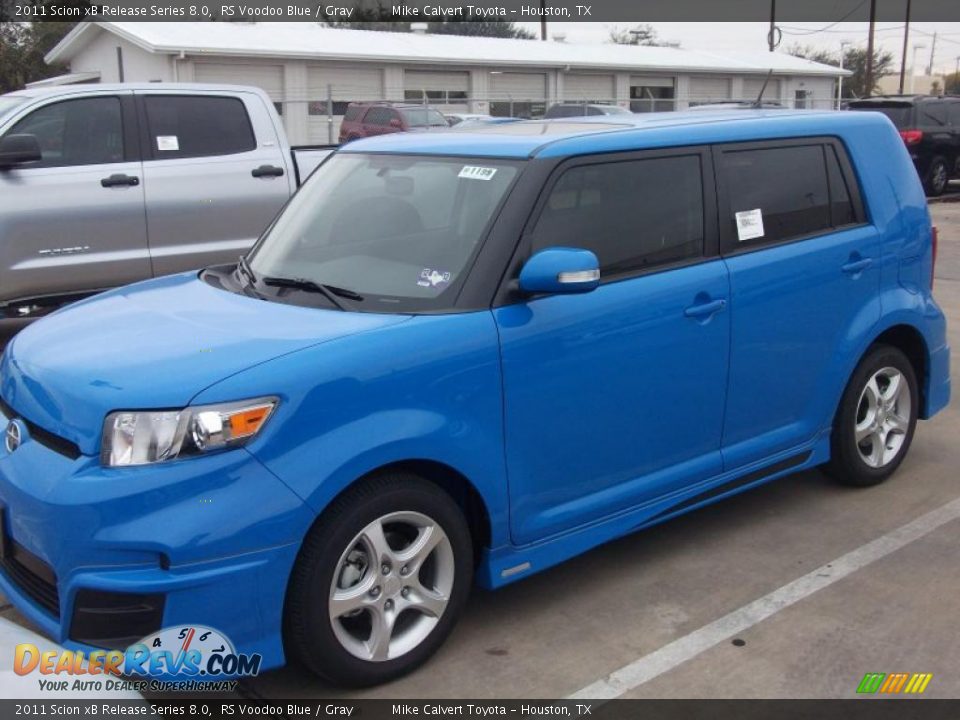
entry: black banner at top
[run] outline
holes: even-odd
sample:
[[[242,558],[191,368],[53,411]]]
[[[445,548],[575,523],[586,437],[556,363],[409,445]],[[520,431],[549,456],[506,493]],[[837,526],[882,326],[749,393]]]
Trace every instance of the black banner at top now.
[[[409,22],[491,20],[564,22],[568,21],[623,22],[686,21],[769,21],[774,7],[776,22],[863,22],[870,18],[871,4],[875,7],[875,21],[901,21],[905,18],[906,0],[722,0],[547,0],[434,0],[430,1],[414,0],[0,0],[0,20],[61,22],[87,19],[139,21],[385,21]],[[960,0],[911,0],[911,21],[960,21]]]

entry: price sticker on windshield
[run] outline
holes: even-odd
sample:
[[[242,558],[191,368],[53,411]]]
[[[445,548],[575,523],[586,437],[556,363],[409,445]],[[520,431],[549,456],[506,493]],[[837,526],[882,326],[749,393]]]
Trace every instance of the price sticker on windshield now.
[[[496,168],[477,166],[464,166],[458,174],[458,178],[462,178],[488,181],[493,178],[497,171]]]
[[[736,212],[735,217],[737,226],[738,240],[742,242],[748,240],[763,237],[765,233],[763,225],[762,210],[758,209]]]

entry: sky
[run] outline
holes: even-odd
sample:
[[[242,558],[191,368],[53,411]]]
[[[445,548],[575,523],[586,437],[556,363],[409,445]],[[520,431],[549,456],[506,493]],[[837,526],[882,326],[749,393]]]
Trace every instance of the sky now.
[[[762,22],[651,22],[661,41],[681,43],[681,47],[719,52],[766,49],[768,23]],[[914,46],[921,46],[916,50],[917,74],[922,74],[930,60],[930,53],[934,51],[934,72],[954,72],[960,55],[960,23],[911,23],[908,56],[908,73]],[[779,49],[783,50],[794,43],[838,52],[842,41],[850,41],[853,45],[866,47],[869,24],[865,22],[822,23],[782,23],[783,39]],[[557,33],[565,33],[567,42],[602,43],[607,41],[612,28],[629,29],[635,25],[628,23],[571,22],[549,22],[548,34],[551,38]],[[876,23],[876,45],[892,52],[898,69],[903,41],[903,22]],[[539,35],[539,22],[518,23]],[[938,35],[934,49],[932,36],[935,31]]]

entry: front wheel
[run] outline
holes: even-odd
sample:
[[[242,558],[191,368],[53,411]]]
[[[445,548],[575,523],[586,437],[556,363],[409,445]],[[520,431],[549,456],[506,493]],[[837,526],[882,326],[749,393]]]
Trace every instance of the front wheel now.
[[[382,683],[413,670],[428,659],[449,634],[468,596],[473,570],[472,542],[466,521],[458,505],[439,488],[414,475],[392,474],[363,482],[332,504],[308,536],[294,569],[287,601],[287,647],[312,671],[337,685],[362,686]]]
[[[895,471],[907,453],[913,437],[918,413],[919,397],[915,372],[909,360],[898,348],[879,344],[867,354],[855,371],[844,393],[833,430],[831,446],[831,460],[827,467],[828,472],[839,481],[852,486],[871,486],[884,481]]]

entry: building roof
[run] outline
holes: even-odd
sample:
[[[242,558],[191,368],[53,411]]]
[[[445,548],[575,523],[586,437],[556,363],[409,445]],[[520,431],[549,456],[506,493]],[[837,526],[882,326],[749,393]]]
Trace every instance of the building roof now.
[[[32,82],[26,84],[26,88],[31,88],[46,87],[98,81],[101,75],[99,71],[68,73]]]
[[[889,120],[880,113],[801,110],[720,110],[713,112],[667,112],[617,116],[526,121],[493,125],[472,125],[466,128],[433,132],[388,134],[354,141],[340,149],[339,153],[377,152],[511,158],[552,157],[664,147],[758,140],[772,138],[854,134],[862,130],[886,125],[891,133],[896,132]]]
[[[244,57],[274,57],[381,62],[428,63],[574,69],[685,72],[765,73],[771,70],[780,75],[831,76],[848,75],[848,71],[782,53],[754,52],[721,55],[705,51],[665,47],[628,46],[613,44],[580,44],[563,42],[337,29],[306,22],[229,23],[215,22],[84,22],[72,31],[45,56],[48,63],[69,61],[100,29],[111,32],[150,52],[225,55]]]

